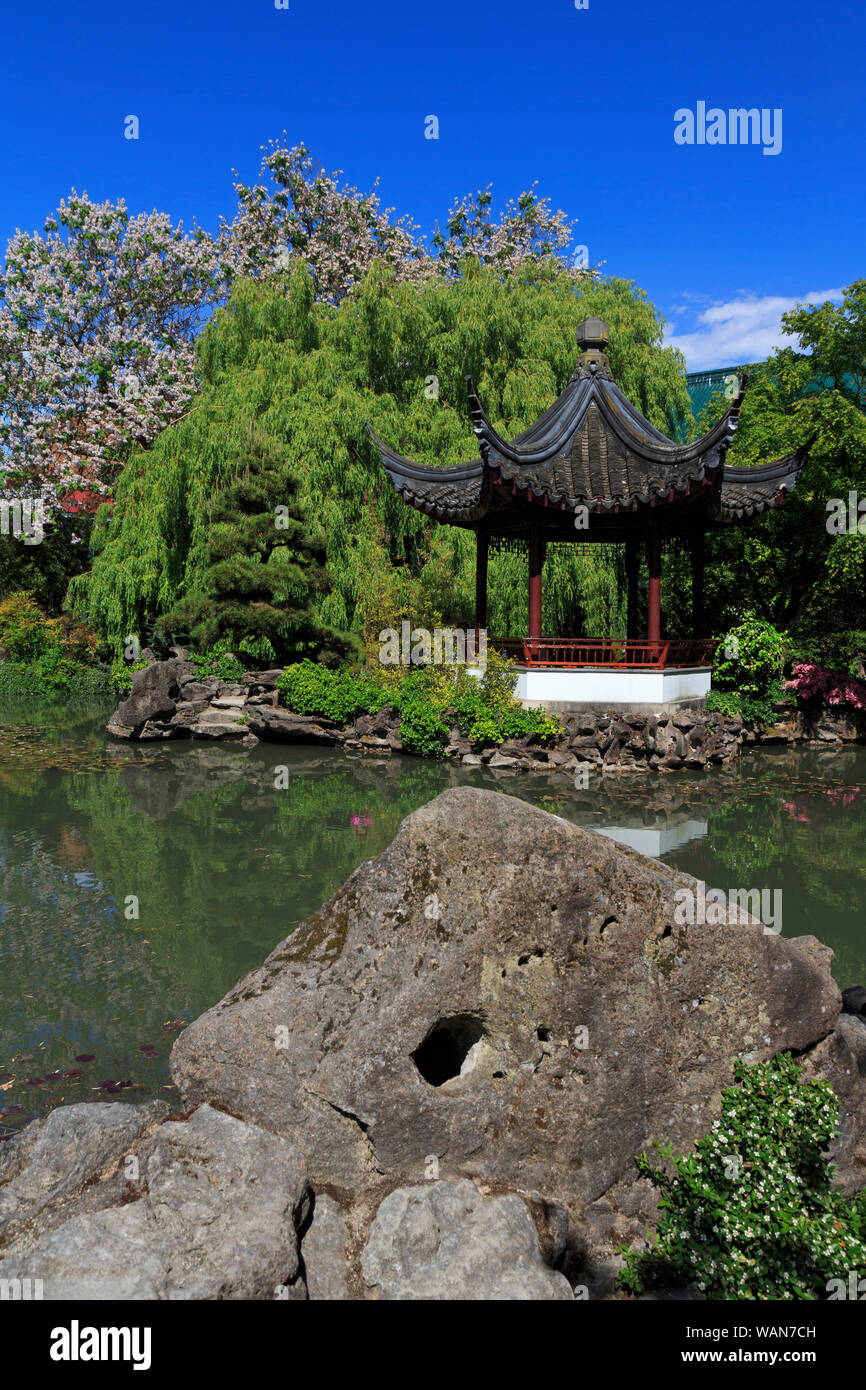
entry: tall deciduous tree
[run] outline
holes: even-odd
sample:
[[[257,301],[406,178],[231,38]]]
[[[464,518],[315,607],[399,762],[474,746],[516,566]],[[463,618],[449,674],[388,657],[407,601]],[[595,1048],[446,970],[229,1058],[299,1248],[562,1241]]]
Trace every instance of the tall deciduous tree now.
[[[290,147],[283,141],[272,141],[264,150],[259,176],[252,187],[235,181],[240,208],[233,224],[223,223],[222,236],[227,255],[236,273],[247,276],[270,275],[300,258],[312,273],[316,299],[337,305],[358,286],[375,261],[390,266],[396,281],[422,285],[433,279],[459,277],[470,258],[508,273],[545,257],[563,254],[572,241],[575,225],[532,188],[507,204],[499,219],[493,216],[491,187],[454,201],[442,230],[437,226],[429,247],[409,217],[392,220],[393,208],[382,208],[377,191],[378,179],[369,195],[340,181],[342,169],[326,175],[303,144]],[[580,256],[571,272],[576,280],[591,278],[593,273]]]
[[[707,593],[715,632],[724,632],[751,609],[814,648],[816,656],[831,663],[849,658],[856,664],[856,646],[866,653],[866,526],[839,535],[828,529],[828,502],[835,497],[847,505],[850,491],[866,499],[866,279],[848,286],[841,304],[802,305],[783,317],[783,329],[797,343],[780,349],[752,375],[729,462],[743,465],[769,462],[812,440],[811,455],[791,499],[755,525],[725,529],[711,539],[708,562],[713,579]],[[670,602],[676,603],[677,567],[670,567]],[[860,632],[853,647],[843,633]]]
[[[198,227],[191,234],[159,212],[131,216],[123,201],[98,203],[73,192],[47,220],[42,233],[15,232],[0,273],[0,484],[13,491],[41,489],[46,502],[72,489],[107,495],[133,448],[147,448],[162,429],[182,416],[199,388],[194,341],[213,305],[223,302],[237,274],[287,284],[286,271],[303,264],[312,280],[314,298],[336,306],[354,292],[374,263],[391,267],[395,281],[420,285],[460,276],[471,258],[495,265],[503,275],[565,249],[572,235],[571,223],[531,189],[494,219],[489,190],[453,204],[444,234],[437,232],[429,249],[407,217],[392,221],[390,209],[381,209],[376,187],[367,195],[316,168],[305,146],[273,142],[265,151],[258,180],[252,188],[237,182],[239,213],[214,238]],[[592,276],[589,270],[570,271],[576,282]]]
[[[437,279],[420,288],[396,281],[393,270],[375,263],[361,285],[338,308],[315,301],[313,280],[300,263],[277,284],[241,281],[201,338],[202,398],[194,412],[129,461],[118,485],[114,514],[96,519],[94,569],[72,583],[76,611],[117,643],[129,632],[146,633],[158,615],[198,587],[209,562],[209,498],[227,481],[226,460],[242,448],[248,419],[286,448],[298,473],[301,496],[314,506],[327,540],[327,563],[333,586],[320,602],[319,621],[340,630],[383,628],[394,609],[409,608],[426,627],[436,615],[462,627],[471,624],[474,604],[474,537],[461,529],[435,525],[395,496],[368,435],[367,422],[398,450],[431,463],[451,463],[476,456],[477,445],[468,414],[464,375],[471,372],[495,426],[511,438],[537,418],[565,386],[575,366],[575,327],[584,316],[600,314],[612,324],[610,359],[616,379],[656,425],[673,434],[678,418],[691,415],[680,355],[661,346],[662,320],[644,294],[626,280],[578,281],[550,259],[509,274],[480,264],[456,280]],[[582,555],[580,547],[552,547],[544,618],[551,631],[573,633],[606,627],[605,585],[588,583],[587,568],[610,563],[597,545]],[[489,629],[502,636],[525,631],[525,561],[505,553],[491,557]]]
[[[10,242],[0,277],[0,458],[8,487],[46,487],[50,493],[79,488],[106,494],[132,447],[146,447],[167,424],[181,415],[196,391],[194,340],[201,326],[203,307],[225,293],[226,274],[220,247],[200,229],[188,235],[161,212],[131,216],[122,202],[97,204],[73,193],[46,222],[43,234],[17,232]]]

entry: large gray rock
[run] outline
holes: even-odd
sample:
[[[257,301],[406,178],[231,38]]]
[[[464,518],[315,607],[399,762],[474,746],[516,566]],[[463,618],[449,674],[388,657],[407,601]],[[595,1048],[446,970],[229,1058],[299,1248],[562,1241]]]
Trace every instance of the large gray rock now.
[[[125,729],[134,731],[142,727],[150,720],[166,718],[174,713],[180,693],[180,686],[195,675],[196,669],[192,662],[173,659],[168,661],[154,663],[141,670],[134,672],[132,678],[132,690],[129,697],[119,705],[108,728],[116,732]]]
[[[299,1274],[297,1228],[305,1218],[309,1197],[303,1162],[287,1142],[210,1107],[201,1107],[185,1122],[165,1121],[140,1155],[140,1175],[121,1205],[72,1215],[47,1233],[29,1241],[0,1263],[0,1279],[42,1279],[45,1299],[273,1299],[282,1289],[306,1296]]]
[[[764,1059],[785,1048],[803,1054],[832,1032],[841,1000],[828,969],[830,954],[809,936],[792,942],[768,933],[750,919],[722,926],[676,924],[674,892],[696,881],[525,803],[494,792],[460,787],[446,792],[405,820],[388,850],[360,867],[337,893],[220,1003],[186,1029],[173,1049],[172,1072],[188,1103],[213,1102],[288,1139],[307,1156],[312,1182],[342,1189],[353,1198],[423,1179],[431,1155],[442,1172],[539,1194],[564,1206],[589,1231],[587,1258],[604,1259],[653,1218],[653,1191],[635,1175],[633,1156],[656,1138],[684,1153],[712,1121],[736,1058]]]
[[[847,1196],[859,1191],[866,1185],[866,1018],[842,1012],[833,1032],[808,1054],[801,1065],[806,1080],[823,1077],[830,1081],[840,1102],[837,1135],[828,1154],[836,1169],[835,1180]]]
[[[537,1232],[525,1202],[515,1194],[484,1196],[472,1181],[434,1181],[424,1185],[399,1189],[388,1195],[378,1209],[360,1262],[365,1281],[380,1298],[392,1300],[573,1300],[573,1292],[565,1276],[546,1267],[541,1257]]]
[[[248,730],[261,739],[290,743],[316,743],[330,745],[342,742],[343,736],[338,727],[329,720],[296,714],[286,709],[261,706],[253,706],[248,721]]]
[[[92,1189],[95,1180],[106,1176],[169,1111],[165,1102],[156,1101],[140,1106],[117,1103],[92,1103],[58,1107],[41,1119],[36,1120],[0,1148],[0,1250],[12,1248],[24,1233],[46,1230],[57,1213],[67,1212],[86,1190],[108,1203],[123,1190],[123,1179],[102,1189]]]

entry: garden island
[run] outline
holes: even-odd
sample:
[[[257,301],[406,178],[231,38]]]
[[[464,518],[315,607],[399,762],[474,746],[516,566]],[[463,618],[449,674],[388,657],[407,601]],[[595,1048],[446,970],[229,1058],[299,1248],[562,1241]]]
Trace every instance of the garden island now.
[[[532,190],[494,216],[488,192],[457,202],[431,240],[279,141],[216,235],[73,193],[36,233],[16,232],[0,272],[0,694],[4,756],[0,778],[0,1279],[60,1298],[605,1298],[842,1299],[866,1261],[866,390],[866,280],[784,315],[786,346],[761,363],[730,363],[702,403],[653,303],[635,283],[570,259],[572,225]]]

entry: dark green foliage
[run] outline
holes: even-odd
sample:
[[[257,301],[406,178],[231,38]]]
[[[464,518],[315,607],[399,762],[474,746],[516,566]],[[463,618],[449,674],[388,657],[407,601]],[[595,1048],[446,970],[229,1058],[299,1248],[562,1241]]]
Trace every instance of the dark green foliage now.
[[[763,698],[743,695],[734,690],[711,690],[706,700],[706,711],[711,712],[718,712],[730,718],[740,715],[747,726],[758,723],[769,724],[779,717],[775,708],[775,703],[787,695],[780,681],[770,691],[767,697]]]
[[[798,345],[778,350],[770,361],[753,370],[728,463],[740,465],[770,462],[812,441],[811,456],[791,497],[755,524],[723,527],[708,538],[707,575],[708,630],[719,634],[751,610],[815,650],[818,657],[823,633],[866,629],[866,534],[832,535],[827,529],[829,499],[847,500],[850,491],[866,498],[866,356],[866,279],[849,286],[842,305],[822,304],[803,307],[783,316],[783,323]],[[686,607],[686,573],[669,569],[662,596],[671,614]],[[717,402],[710,405],[702,424],[709,424]]]
[[[86,703],[93,700],[104,700],[117,690],[109,673],[101,667],[84,667],[52,653],[30,663],[0,662],[0,697],[12,699],[34,696],[61,696],[69,703]]]
[[[250,426],[248,437],[225,482],[210,505],[206,566],[194,591],[160,620],[159,626],[207,651],[222,640],[238,645],[267,642],[277,663],[285,664],[312,654],[333,663],[353,648],[349,638],[319,622],[315,614],[329,588],[323,543],[309,526],[305,508],[299,503],[297,482],[278,444]]]
[[[52,616],[59,615],[71,577],[84,573],[90,562],[87,544],[93,522],[86,516],[71,516],[56,510],[40,544],[27,546],[22,541],[9,536],[0,536],[0,599],[21,589],[32,593],[41,608]]]
[[[789,643],[788,658],[791,665],[801,662],[809,662],[862,679],[866,676],[866,631],[824,629],[804,634],[801,626],[799,637]]]
[[[217,651],[213,649],[203,653],[193,653],[192,659],[196,666],[199,678],[203,678],[212,675],[223,681],[236,684],[240,682],[247,668],[244,663],[231,651]],[[254,659],[249,664],[254,667],[256,663]]]
[[[309,661],[289,668],[277,683],[287,706],[299,713],[321,715],[343,723],[363,713],[372,713],[389,704],[400,712],[400,737],[405,750],[434,757],[442,752],[452,724],[477,747],[497,745],[508,739],[535,733],[541,743],[555,738],[562,730],[558,720],[538,710],[524,710],[512,695],[513,679],[508,679],[506,662],[489,652],[485,678],[478,680],[461,667],[415,667],[403,673],[390,672],[382,678],[344,668],[330,672]]]
[[[787,698],[781,679],[786,653],[784,637],[769,623],[750,612],[745,614],[742,621],[724,635],[717,650],[713,667],[713,689],[708,698],[707,708],[732,716],[740,713],[746,722],[771,722],[774,717],[774,703]]]
[[[318,621],[341,630],[379,631],[385,615],[405,608],[419,625],[434,628],[436,614],[452,626],[469,627],[474,605],[474,542],[470,532],[434,524],[394,495],[366,429],[367,422],[394,447],[424,462],[443,464],[473,457],[478,451],[467,410],[464,374],[472,372],[494,424],[510,437],[531,423],[565,386],[576,361],[575,325],[586,315],[601,314],[612,324],[611,361],[618,382],[660,428],[674,430],[677,415],[689,412],[681,358],[663,347],[659,313],[631,282],[615,279],[579,287],[553,263],[542,263],[531,274],[503,276],[490,268],[421,290],[397,283],[385,268],[375,265],[355,294],[336,308],[314,302],[310,277],[302,266],[268,284],[241,282],[199,340],[202,396],[187,418],[164,432],[149,450],[132,456],[119,482],[113,517],[102,512],[95,527],[93,571],[73,583],[70,596],[79,611],[116,645],[132,632],[146,640],[156,617],[199,589],[209,561],[210,502],[245,443],[248,420],[280,447],[297,471],[301,495],[325,535],[332,588],[318,603]],[[624,633],[613,546],[552,547],[546,572],[545,629],[569,635],[606,628]],[[526,631],[526,559],[508,553],[491,559],[489,630],[505,637]]]
[[[389,702],[389,692],[371,677],[344,667],[332,671],[309,660],[288,667],[279,679],[278,688],[289,708],[300,714],[324,716],[338,723],[344,723],[360,714],[376,712]]]
[[[826,1079],[802,1085],[798,1068],[788,1053],[756,1066],[735,1062],[734,1073],[738,1086],[723,1093],[721,1115],[690,1156],[673,1156],[669,1146],[658,1146],[667,1166],[655,1166],[645,1152],[636,1159],[637,1169],[659,1189],[662,1214],[655,1241],[642,1250],[624,1252],[627,1262],[620,1276],[620,1286],[635,1292],[660,1285],[697,1287],[713,1299],[826,1299],[830,1280],[848,1281],[851,1271],[866,1272],[866,1191],[848,1200],[832,1185],[833,1170],[824,1153],[835,1135],[839,1108],[834,1092]]]

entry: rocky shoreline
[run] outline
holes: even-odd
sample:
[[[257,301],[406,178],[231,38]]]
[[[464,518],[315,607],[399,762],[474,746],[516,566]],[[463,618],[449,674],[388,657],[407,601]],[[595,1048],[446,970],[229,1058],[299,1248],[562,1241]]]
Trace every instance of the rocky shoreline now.
[[[448,790],[406,818],[389,848],[357,869],[337,892],[216,1005],[189,1026],[174,1045],[170,1067],[184,1107],[97,1103],[58,1108],[0,1146],[0,1280],[38,1281],[45,1299],[615,1299],[621,1247],[640,1242],[659,1217],[655,1191],[635,1170],[634,1156],[659,1138],[683,1153],[711,1125],[738,1058],[756,1062],[790,1050],[807,1078],[826,1077],[840,1099],[840,1124],[831,1152],[839,1185],[850,1195],[866,1183],[866,989],[839,991],[829,971],[832,953],[812,936],[785,940],[733,906],[722,925],[677,925],[675,893],[696,880],[501,792],[464,787]]]
[[[475,749],[455,725],[443,736],[442,757],[469,765],[575,773],[581,768],[609,773],[667,772],[683,768],[699,770],[736,761],[742,752],[758,746],[828,746],[850,742],[866,742],[866,715],[860,712],[831,714],[825,709],[780,710],[776,724],[748,726],[741,719],[684,707],[668,714],[591,712],[562,716],[563,732],[555,744],[541,745],[537,734]],[[388,756],[403,751],[399,713],[391,706],[341,725],[323,717],[299,715],[281,705],[277,685],[282,670],[247,672],[240,683],[223,682],[214,676],[199,678],[194,664],[181,658],[153,663],[133,676],[132,695],[117,708],[107,727],[112,736],[138,741],[180,739],[236,741],[248,746],[262,740],[339,747],[352,751]]]

